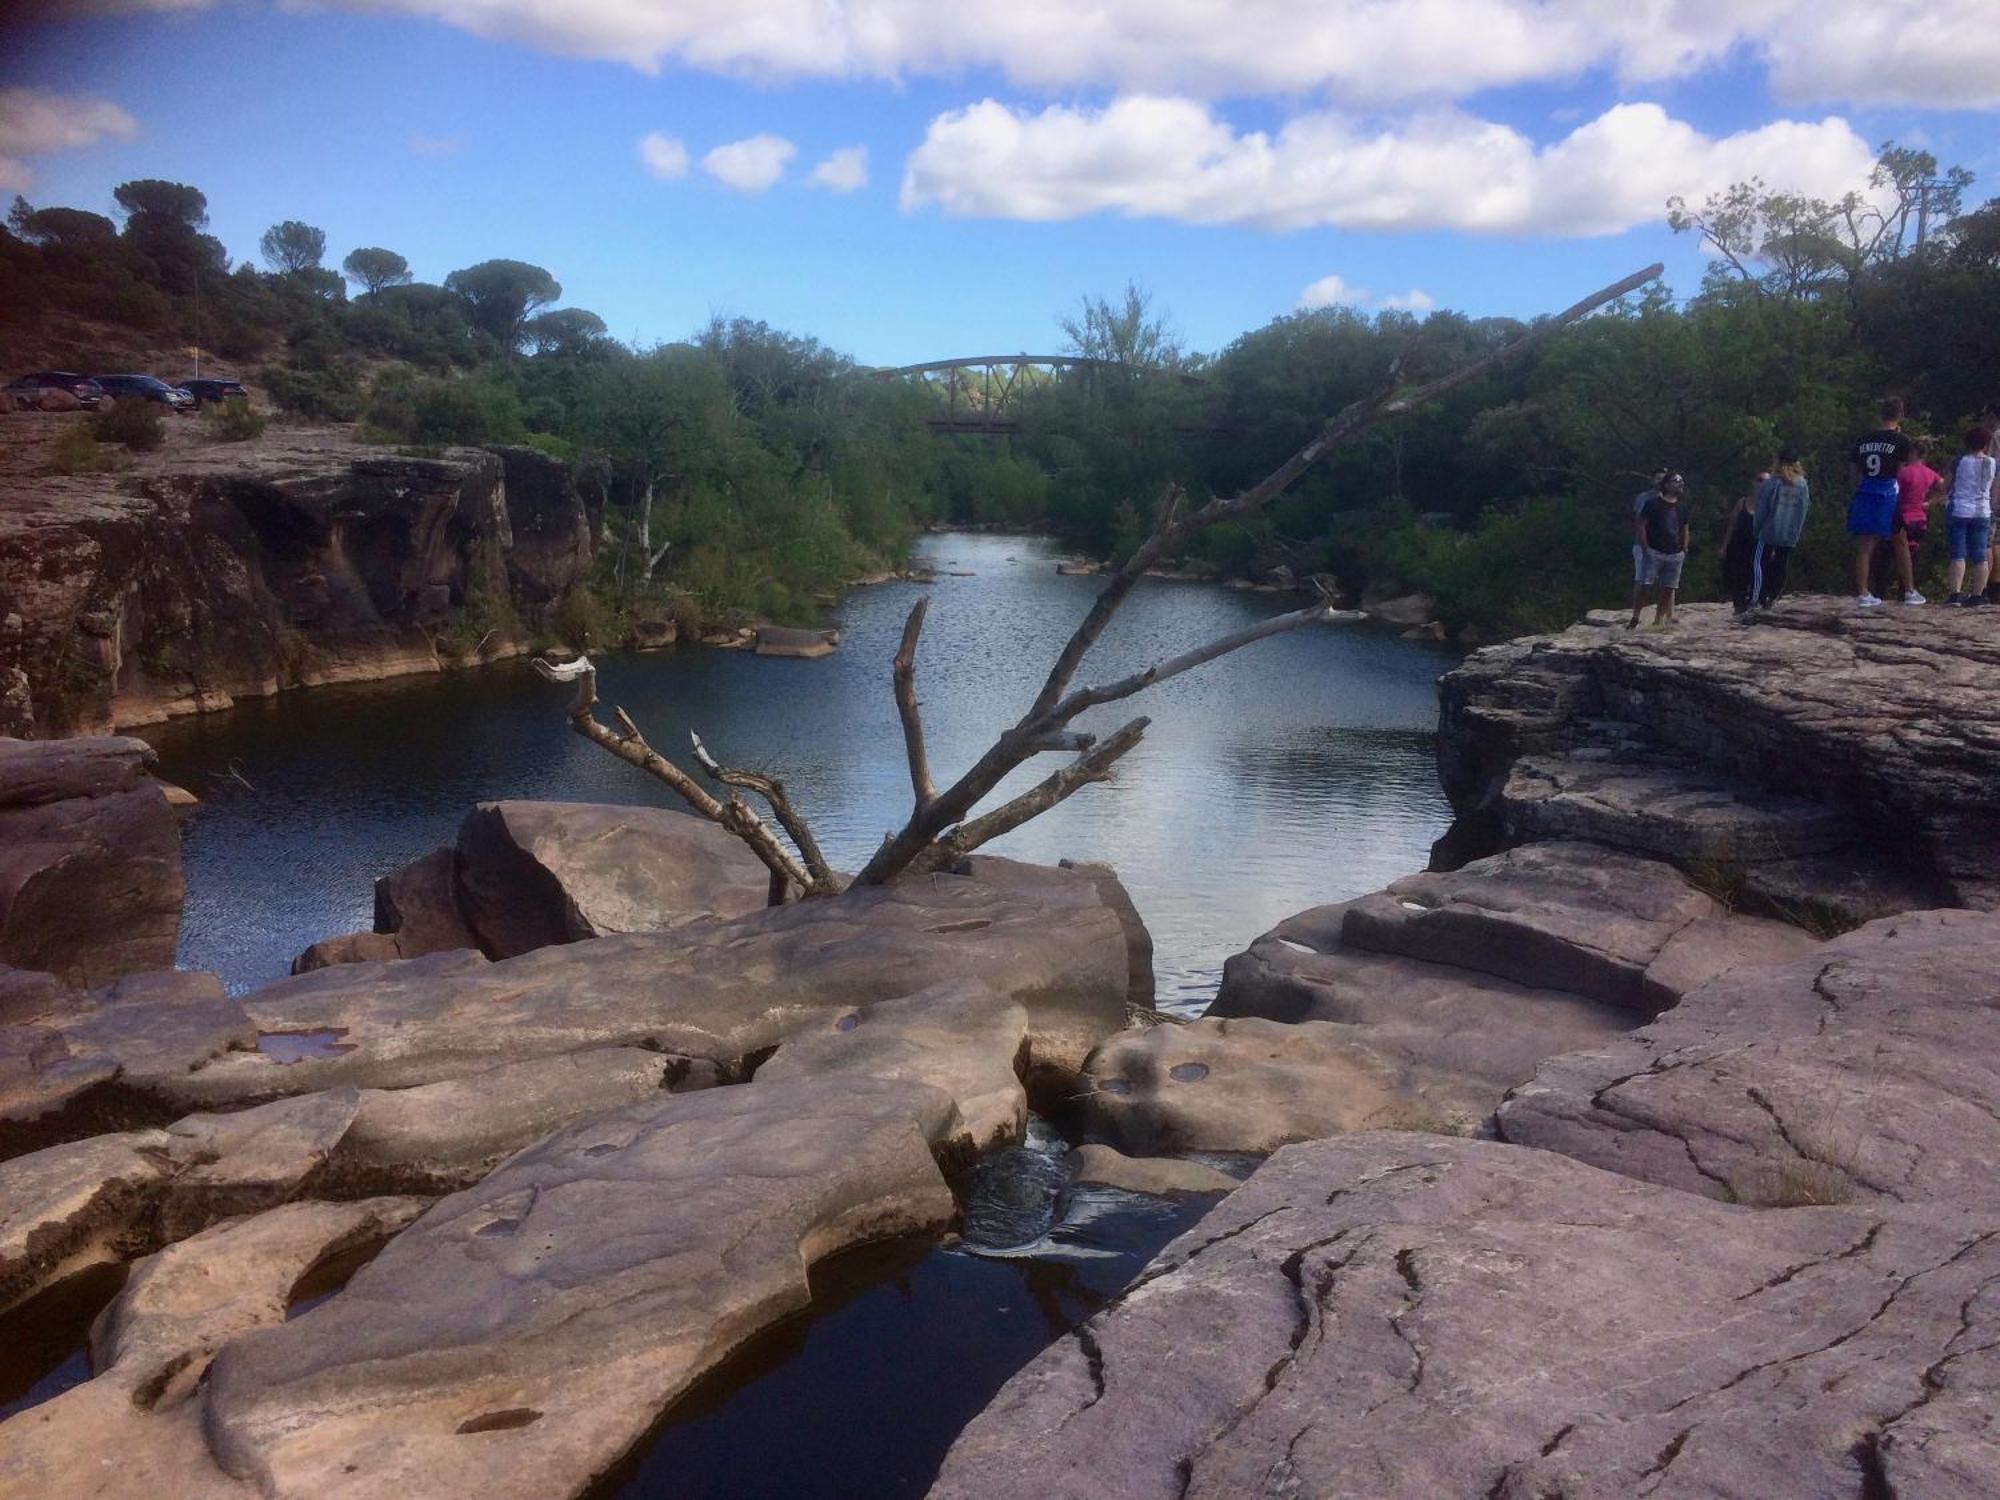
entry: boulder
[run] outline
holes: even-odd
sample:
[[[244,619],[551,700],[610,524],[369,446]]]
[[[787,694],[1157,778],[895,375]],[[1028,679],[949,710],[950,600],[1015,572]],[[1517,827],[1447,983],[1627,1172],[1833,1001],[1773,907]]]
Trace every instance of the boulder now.
[[[543,946],[622,932],[656,932],[711,918],[744,916],[766,906],[769,874],[743,842],[703,818],[662,808],[543,802],[480,803],[460,827],[455,879],[460,908],[489,957],[506,958]]]
[[[1136,1010],[1149,1010],[1155,1002],[1154,942],[1129,893],[1111,865],[1101,862],[1061,859],[1057,868],[1084,877],[1095,897],[1073,882],[1050,881],[1048,867],[996,856],[972,854],[960,863],[959,872],[995,889],[1017,891],[1043,900],[1064,899],[1078,905],[1100,904],[1116,915],[1125,934],[1127,957],[1127,1004]]]
[[[313,944],[294,960],[290,971],[297,974],[339,963],[387,961],[480,946],[462,911],[458,893],[456,851],[448,845],[375,880],[373,931],[345,934]]]
[[[161,1184],[177,1169],[169,1150],[174,1142],[159,1130],[96,1137],[23,1155],[0,1163],[0,1311],[92,1263],[123,1258],[118,1251],[135,1237],[148,1237],[142,1229],[154,1207]]]
[[[518,1155],[477,1186],[439,1202],[330,1299],[290,1322],[236,1339],[211,1367],[205,1426],[220,1466],[268,1494],[549,1500],[583,1494],[695,1380],[760,1330],[809,1304],[809,1266],[847,1245],[943,1228],[956,1209],[931,1154],[931,1137],[958,1129],[949,1099],[919,1085],[847,1077],[656,1097],[563,1132]]]
[[[643,651],[660,649],[677,643],[679,634],[676,620],[652,618],[635,621],[628,636],[627,642],[628,648]]]
[[[798,1078],[826,1078],[840,1075],[910,1080],[932,1086],[953,1097],[968,1134],[968,1149],[979,1154],[1020,1140],[1027,1122],[1027,1099],[1019,1073],[1025,1069],[1028,1047],[1028,1016],[1022,1004],[962,980],[903,998],[854,1008],[788,1035],[756,1074],[757,1085]]]
[[[1475,856],[1496,847],[1495,808],[1515,765],[1525,757],[1567,753],[1606,720],[1624,725],[1714,777],[1732,779],[1759,794],[1809,798],[1832,807],[1874,864],[1902,868],[1913,883],[1934,890],[1933,903],[1989,908],[2000,904],[2000,821],[1990,817],[1987,790],[2000,781],[2000,698],[1992,691],[2000,650],[1976,612],[1854,611],[1844,600],[1796,598],[1744,625],[1724,606],[1689,606],[1675,632],[1629,632],[1595,623],[1489,648],[1471,657],[1441,683],[1440,773],[1460,823],[1473,825],[1456,845]]]
[[[1087,1143],[1074,1149],[1069,1157],[1075,1183],[1110,1187],[1153,1196],[1199,1195],[1231,1192],[1239,1185],[1238,1179],[1202,1162],[1175,1158],[1134,1158],[1102,1144]]]
[[[74,985],[92,986],[134,971],[172,967],[176,950],[184,886],[175,816],[149,772],[156,758],[145,743],[132,739],[98,738],[51,742],[0,739],[0,963],[49,972]]]
[[[1686,989],[1738,964],[1774,963],[1813,947],[1812,934],[1764,919],[1734,915],[1665,864],[1591,844],[1558,842],[1516,848],[1451,872],[1411,876],[1348,905],[1341,927],[1345,945],[1465,968],[1536,987],[1566,990],[1647,1017],[1674,1003]]]
[[[1404,629],[1425,625],[1432,619],[1436,604],[1430,596],[1418,593],[1385,598],[1365,595],[1360,609],[1370,619],[1382,624]]]
[[[1432,1128],[1436,1122],[1420,1118],[1405,1079],[1344,1028],[1316,1020],[1289,1024],[1249,1018],[1160,1025],[1121,1033],[1100,1046],[1085,1065],[1090,1092],[1083,1099],[1085,1131],[1123,1150],[1151,1156],[1176,1151],[1268,1152],[1283,1144],[1351,1131],[1381,1128]]]
[[[318,1189],[344,1196],[355,1191],[444,1192],[471,1185],[508,1156],[559,1129],[669,1089],[684,1091],[714,1081],[714,1069],[641,1048],[607,1047],[506,1065],[468,1076],[410,1088],[360,1091],[352,1123],[333,1150]]]
[[[283,1323],[295,1287],[323,1263],[372,1250],[413,1221],[428,1204],[417,1197],[382,1197],[343,1203],[294,1203],[249,1217],[226,1221],[134,1263],[123,1289],[92,1325],[90,1340],[93,1377],[124,1385],[134,1405],[153,1410],[177,1405],[191,1393],[215,1352],[243,1331]]]
[[[185,1165],[163,1184],[156,1237],[164,1244],[182,1239],[222,1219],[274,1207],[290,1199],[326,1162],[355,1118],[360,1102],[354,1089],[339,1089],[282,1100],[230,1114],[194,1114],[165,1128],[166,1150]]]
[[[1248,1496],[1355,1495],[1387,1500],[1770,1496],[1978,1495],[2000,1486],[1989,1395],[1999,1370],[2000,1219],[1872,1207],[1770,1212],[1727,1206],[1506,1144],[1371,1133],[1285,1148],[1156,1259],[1132,1288],[1017,1374],[955,1442],[931,1500],[1235,1500]]]
[[[1048,868],[1038,883],[1000,889],[970,877],[941,874],[758,911],[742,919],[543,948],[491,964],[475,953],[442,953],[397,963],[340,965],[284,980],[239,1000],[259,1034],[258,1048],[221,1055],[157,1084],[161,1104],[176,1111],[231,1106],[334,1087],[406,1088],[535,1058],[605,1046],[640,1046],[709,1062],[735,1076],[793,1032],[822,1024],[854,1009],[974,975],[997,994],[1021,1004],[1028,1014],[1030,1090],[1066,1095],[1092,1046],[1123,1024],[1128,967],[1125,931],[1086,877]]]
[[[760,623],[755,629],[754,652],[761,656],[815,659],[831,654],[837,645],[838,637],[835,631],[791,628]]]
[[[1604,1046],[1551,1059],[1500,1108],[1496,1123],[1503,1137],[1707,1197],[1771,1205],[1874,1200],[2000,1204],[1990,1182],[2000,1145],[2000,916],[1947,910],[1880,919],[1789,964],[1732,973],[1695,990],[1658,1021]]]

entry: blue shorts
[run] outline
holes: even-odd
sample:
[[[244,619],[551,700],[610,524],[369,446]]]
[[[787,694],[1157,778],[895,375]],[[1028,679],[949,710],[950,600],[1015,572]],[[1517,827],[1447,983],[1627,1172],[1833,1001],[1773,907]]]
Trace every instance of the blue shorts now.
[[[1863,480],[1855,491],[1848,511],[1847,530],[1855,537],[1889,537],[1892,533],[1898,513],[1898,486],[1894,479]]]
[[[1975,565],[1986,560],[1992,544],[1992,517],[1947,517],[1947,540],[1948,558],[1953,561],[1965,561]]]

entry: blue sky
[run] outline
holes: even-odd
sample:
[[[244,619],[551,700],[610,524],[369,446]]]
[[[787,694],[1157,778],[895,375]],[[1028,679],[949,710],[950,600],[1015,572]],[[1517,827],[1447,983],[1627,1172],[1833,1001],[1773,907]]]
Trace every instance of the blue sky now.
[[[2000,194],[2000,35],[1983,0],[1919,0],[1888,21],[1859,0],[1668,0],[1613,20],[1584,0],[1064,0],[1017,0],[1007,11],[950,15],[910,0],[357,0],[311,8],[252,0],[96,0],[83,17],[39,5],[0,34],[0,190],[108,213],[112,185],[138,175],[188,181],[208,193],[214,232],[243,260],[269,223],[297,217],[327,229],[330,259],[374,243],[404,252],[422,280],[493,255],[541,263],[621,337],[644,342],[682,337],[714,313],[759,317],[881,364],[1059,344],[1054,321],[1084,294],[1144,285],[1194,348],[1211,349],[1316,295],[1374,309],[1392,300],[1519,316],[1549,309],[1658,257],[1683,293],[1699,281],[1701,260],[1658,221],[1668,191],[1698,195],[1752,171],[1829,195],[1861,181],[1870,148],[1885,137],[1922,143],[1981,174],[1974,201]],[[712,149],[766,135],[794,148],[769,187],[741,169],[730,187],[702,164]],[[866,184],[808,182],[830,153],[865,149]],[[686,170],[662,179],[641,162],[647,135],[679,143]]]

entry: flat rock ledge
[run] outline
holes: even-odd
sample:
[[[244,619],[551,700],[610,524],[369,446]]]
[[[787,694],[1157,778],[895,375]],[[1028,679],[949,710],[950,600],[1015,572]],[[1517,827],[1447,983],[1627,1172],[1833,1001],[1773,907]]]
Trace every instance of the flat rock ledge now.
[[[1724,1205],[1541,1152],[1488,1142],[1374,1132],[1285,1148],[1161,1255],[1122,1297],[1017,1374],[949,1451],[931,1500],[1238,1500],[1247,1496],[1347,1496],[1389,1500],[1770,1496],[1977,1496],[2000,1488],[1989,1396],[2000,1373],[2000,1214],[1878,1205],[1771,1211]]]

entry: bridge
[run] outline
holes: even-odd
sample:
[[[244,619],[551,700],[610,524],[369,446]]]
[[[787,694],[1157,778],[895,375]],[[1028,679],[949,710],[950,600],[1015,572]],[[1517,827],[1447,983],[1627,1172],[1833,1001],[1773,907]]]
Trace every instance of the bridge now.
[[[1123,361],[1072,354],[1039,354],[1017,353],[942,359],[898,367],[873,369],[869,373],[881,379],[916,377],[935,385],[931,377],[942,374],[944,411],[926,420],[934,432],[985,435],[1017,434],[1023,429],[1014,398],[1036,380],[1031,372],[1064,369],[1130,369]],[[1182,375],[1182,380],[1197,381],[1200,377]]]

